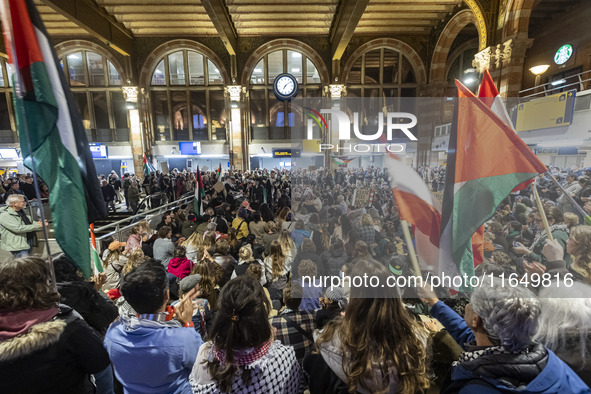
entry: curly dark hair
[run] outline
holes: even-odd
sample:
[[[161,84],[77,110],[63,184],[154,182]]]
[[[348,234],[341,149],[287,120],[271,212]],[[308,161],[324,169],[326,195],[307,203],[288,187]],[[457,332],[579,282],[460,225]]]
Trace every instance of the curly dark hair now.
[[[60,295],[50,284],[50,268],[47,262],[40,258],[36,257],[26,257],[7,261],[0,264],[0,310],[20,311],[26,309],[45,310],[50,308],[56,306],[60,299]]]

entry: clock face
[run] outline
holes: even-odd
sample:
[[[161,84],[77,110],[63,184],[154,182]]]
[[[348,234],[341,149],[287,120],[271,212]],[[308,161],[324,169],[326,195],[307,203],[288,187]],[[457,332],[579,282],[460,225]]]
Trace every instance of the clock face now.
[[[295,85],[293,79],[288,76],[283,76],[277,80],[277,91],[283,95],[287,96],[291,94],[295,89]]]
[[[273,84],[275,96],[280,100],[283,101],[289,100],[293,98],[297,95],[298,87],[297,81],[291,74],[285,73],[277,76]]]

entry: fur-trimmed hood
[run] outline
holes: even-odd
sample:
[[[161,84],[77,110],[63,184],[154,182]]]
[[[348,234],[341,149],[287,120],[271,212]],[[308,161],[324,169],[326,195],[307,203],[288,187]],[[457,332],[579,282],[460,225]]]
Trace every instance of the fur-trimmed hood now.
[[[5,362],[27,356],[37,351],[44,349],[57,342],[64,331],[67,323],[62,320],[54,320],[37,324],[31,327],[28,333],[0,342],[0,362]]]

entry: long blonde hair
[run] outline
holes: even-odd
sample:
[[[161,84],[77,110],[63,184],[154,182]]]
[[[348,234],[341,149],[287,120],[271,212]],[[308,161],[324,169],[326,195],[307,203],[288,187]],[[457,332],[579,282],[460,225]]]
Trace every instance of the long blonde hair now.
[[[279,278],[281,275],[285,266],[286,258],[279,240],[272,240],[270,247],[270,253],[269,257],[271,258],[272,264],[272,271],[273,279]]]
[[[147,260],[142,249],[137,249],[133,251],[132,251],[128,258],[128,260],[122,270],[122,274],[125,275],[131,271],[133,269],[140,265]]]
[[[183,242],[182,246],[186,247],[184,248],[188,248],[190,247],[194,249],[199,249],[199,248],[203,243],[203,239],[202,235],[195,231],[188,239]]]
[[[573,261],[571,267],[574,270],[579,273],[584,277],[584,281],[588,284],[591,284],[591,226],[581,225],[571,228],[570,233],[570,238],[577,244],[577,248],[572,254]]]
[[[288,256],[288,255],[293,257],[295,254],[296,247],[291,237],[289,232],[286,230],[281,230],[280,235],[278,239],[278,241],[280,245],[284,256]]]
[[[390,379],[393,371],[397,374],[397,393],[413,393],[420,392],[429,387],[429,380],[427,374],[427,362],[426,341],[429,335],[411,317],[405,308],[401,299],[396,297],[384,298],[383,289],[356,287],[351,287],[351,299],[344,316],[328,324],[320,335],[316,343],[319,349],[336,335],[342,344],[344,353],[348,356],[342,358],[342,365],[350,392],[354,392],[360,389],[374,393],[386,393],[390,391],[390,385],[396,383]],[[379,278],[381,283],[385,284],[389,275],[388,270],[377,262],[364,260],[357,263],[352,270],[352,276],[370,274]],[[376,371],[379,371],[381,379],[376,379]]]

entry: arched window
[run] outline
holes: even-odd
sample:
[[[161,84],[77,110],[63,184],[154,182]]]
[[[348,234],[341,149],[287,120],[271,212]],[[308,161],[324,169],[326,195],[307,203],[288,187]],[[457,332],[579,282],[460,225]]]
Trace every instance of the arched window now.
[[[179,141],[226,140],[226,129],[228,118],[223,89],[224,80],[218,66],[208,57],[196,51],[183,49],[175,51],[166,55],[158,62],[151,76],[150,91],[154,137],[155,141],[165,141],[172,140]]]
[[[301,52],[289,49],[282,49],[265,54],[257,63],[253,69],[249,79],[249,100],[251,136],[252,140],[280,139],[290,139],[290,128],[303,127],[302,111],[296,104],[283,102],[279,102],[274,95],[272,88],[275,78],[281,73],[290,73],[297,79],[299,87],[297,98],[307,98],[322,97],[321,82],[319,71],[311,59]]]
[[[18,142],[14,117],[12,95],[11,66],[4,58],[0,58],[0,143],[14,143]]]
[[[416,80],[415,71],[406,56],[400,52],[388,47],[373,49],[362,54],[355,60],[348,74],[345,78],[345,82],[347,86],[347,96],[358,97],[415,97],[417,84]]]
[[[110,60],[99,54],[88,50],[73,50],[65,53],[60,59],[60,63],[69,83],[75,100],[82,116],[83,122],[89,141],[94,142],[129,142],[129,127],[127,117],[127,106],[121,88],[123,84],[121,73]]]

